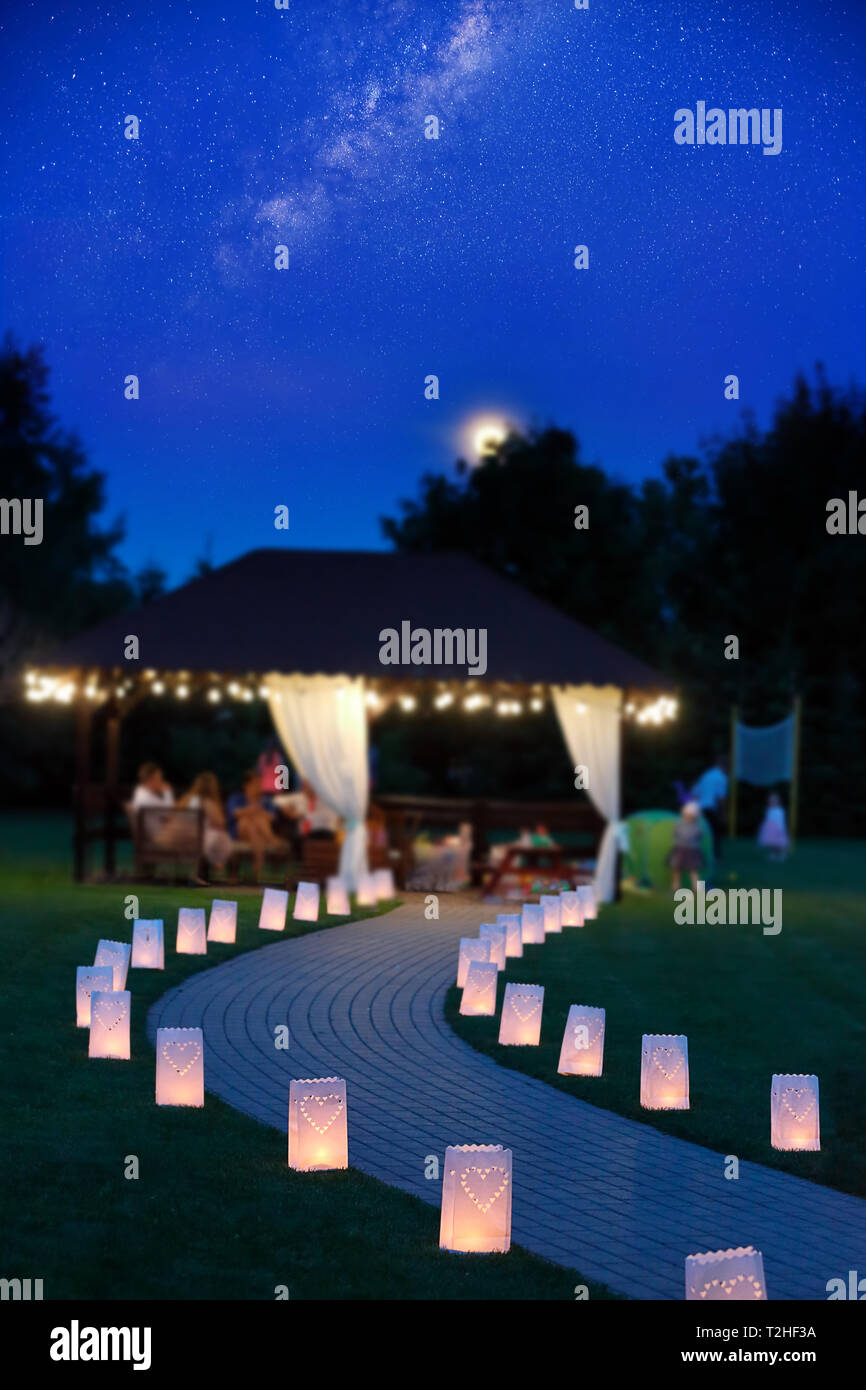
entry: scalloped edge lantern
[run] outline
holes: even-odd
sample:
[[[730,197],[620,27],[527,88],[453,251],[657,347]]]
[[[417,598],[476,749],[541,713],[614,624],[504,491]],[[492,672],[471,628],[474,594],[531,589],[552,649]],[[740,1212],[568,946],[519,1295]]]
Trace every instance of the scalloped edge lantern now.
[[[351,914],[351,910],[348,891],[345,881],[340,876],[332,876],[327,878],[326,885],[326,915],[347,916]]]
[[[507,1253],[510,1247],[511,1228],[512,1151],[500,1145],[471,1145],[447,1146],[443,1177],[439,1245],[442,1250],[466,1253]]]
[[[559,1074],[597,1077],[603,1074],[604,1037],[605,1031],[605,1008],[591,1006],[571,1005],[563,1037],[557,1070]]]
[[[685,1301],[709,1302],[714,1301],[766,1301],[767,1297],[762,1254],[751,1246],[695,1254],[685,1258]]]
[[[104,966],[80,966],[76,968],[76,1027],[89,1029],[91,1020],[91,996],[94,991],[112,992],[114,982],[114,968],[110,965]]]
[[[819,1082],[816,1074],[773,1074],[771,1089],[771,1144],[774,1149],[788,1151],[820,1151]]]
[[[545,935],[562,932],[560,895],[542,894],[539,899],[539,903],[543,910]]]
[[[523,956],[523,948],[521,930],[521,915],[513,913],[507,914],[497,914],[496,923],[506,928],[506,957],[517,958]]]
[[[164,932],[162,919],[136,919],[133,924],[131,960],[131,968],[164,969]]]
[[[284,931],[286,924],[289,894],[287,890],[269,888],[264,888],[258,925],[260,929],[272,931]]]
[[[668,1109],[689,1110],[689,1076],[687,1039],[685,1035],[642,1035],[640,1104],[644,1108],[658,1110]]]
[[[497,964],[498,970],[503,971],[506,965],[506,949],[507,933],[506,928],[494,923],[484,923],[479,926],[479,939],[489,941],[490,945],[489,959]]]
[[[236,944],[238,901],[213,899],[211,906],[207,936],[208,941],[218,942],[225,944]]]
[[[304,882],[298,882],[296,890],[293,912],[293,919],[297,920],[314,922],[318,920],[320,901],[320,887],[318,883]]]
[[[163,1105],[200,1107],[204,1106],[204,1049],[203,1030],[198,1027],[165,1027],[157,1029],[156,1044],[156,1105]]]
[[[521,937],[523,944],[543,944],[545,939],[544,926],[544,910],[540,904],[526,904],[522,906],[521,917]]]
[[[472,1016],[493,1016],[496,1011],[496,1004],[498,969],[495,962],[470,961],[459,1009],[460,1014]]]
[[[487,939],[475,938],[460,938],[456,984],[460,989],[464,989],[466,984],[466,978],[470,964],[474,962],[490,963],[490,943]]]
[[[560,896],[560,919],[563,927],[580,927],[584,926],[583,907],[579,893],[575,891],[563,891]]]
[[[319,1171],[348,1168],[346,1081],[340,1077],[294,1079],[290,1083],[288,1118],[288,1166],[297,1171]]]
[[[131,994],[128,990],[94,991],[91,996],[91,1018],[88,1051],[88,1057],[126,1060],[130,1059],[130,1028]]]
[[[207,954],[207,923],[205,908],[179,908],[176,941],[176,954],[203,954]]]
[[[130,962],[131,947],[129,943],[112,941],[108,939],[99,939],[94,959],[94,966],[110,966],[113,971],[113,982],[115,991],[125,990]]]
[[[498,1041],[501,1045],[538,1046],[540,1039],[544,994],[544,986],[533,984],[508,983],[505,988]]]

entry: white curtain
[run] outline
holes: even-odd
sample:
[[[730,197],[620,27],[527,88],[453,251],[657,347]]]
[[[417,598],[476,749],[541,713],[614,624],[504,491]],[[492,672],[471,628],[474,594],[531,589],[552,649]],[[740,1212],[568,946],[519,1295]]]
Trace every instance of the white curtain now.
[[[367,724],[364,683],[362,678],[270,674],[266,677],[271,715],[278,735],[300,775],[310,783],[316,795],[345,820],[346,832],[340,854],[340,875],[351,889],[356,889],[362,874],[368,872],[366,819],[369,786]]]
[[[573,766],[584,765],[588,773],[587,795],[607,822],[600,845],[594,880],[598,901],[610,901],[615,895],[617,850],[625,830],[620,823],[620,733],[622,693],[618,687],[567,686],[552,688],[553,701],[560,726]]]

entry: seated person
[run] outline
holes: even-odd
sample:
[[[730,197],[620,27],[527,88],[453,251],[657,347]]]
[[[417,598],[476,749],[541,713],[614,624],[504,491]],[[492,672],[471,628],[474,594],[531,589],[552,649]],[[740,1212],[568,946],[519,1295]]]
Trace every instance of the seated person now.
[[[293,838],[299,842],[305,836],[320,839],[335,840],[340,826],[340,817],[315,792],[309,781],[301,778],[301,790],[295,793],[282,794],[274,798],[274,803],[281,815],[293,824]]]
[[[233,795],[227,805],[230,831],[234,839],[243,842],[251,848],[255,870],[258,875],[263,866],[266,850],[286,851],[286,843],[273,831],[275,812],[268,807],[262,794],[260,773],[253,769],[244,776],[242,793]]]
[[[201,809],[204,813],[204,851],[209,863],[220,870],[235,851],[235,844],[226,828],[226,820],[218,780],[213,772],[203,772],[196,777],[188,792],[181,799],[178,805],[192,809]]]
[[[173,802],[172,789],[164,779],[162,769],[154,762],[145,762],[139,767],[137,784],[132,797],[131,806],[134,811],[140,808],[172,806]]]

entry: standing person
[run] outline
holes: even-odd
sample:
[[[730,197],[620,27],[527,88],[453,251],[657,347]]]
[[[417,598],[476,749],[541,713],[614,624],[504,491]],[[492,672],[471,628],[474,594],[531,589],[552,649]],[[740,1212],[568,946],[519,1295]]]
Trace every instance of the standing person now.
[[[772,860],[785,861],[789,848],[789,838],[787,829],[785,812],[778,794],[772,792],[768,798],[764,818],[759,830],[757,839],[760,846],[769,850],[768,858]]]
[[[673,848],[667,861],[672,870],[672,886],[674,893],[679,890],[683,871],[689,873],[693,888],[703,863],[703,855],[700,847],[701,835],[700,811],[697,801],[687,801],[681,808],[680,816],[674,824],[673,837]]]
[[[720,856],[723,819],[728,793],[727,760],[724,755],[718,755],[710,769],[704,772],[692,789],[692,796],[697,802],[701,812],[710,827],[713,841],[714,858],[718,861]]]

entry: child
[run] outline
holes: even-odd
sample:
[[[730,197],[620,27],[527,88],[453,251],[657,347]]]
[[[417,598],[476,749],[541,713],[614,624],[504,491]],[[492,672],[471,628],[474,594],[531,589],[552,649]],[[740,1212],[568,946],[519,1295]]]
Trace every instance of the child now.
[[[786,825],[785,811],[777,794],[771,793],[768,799],[765,816],[758,833],[758,844],[769,850],[768,859],[778,861],[785,861],[789,847],[789,840]]]
[[[673,871],[672,880],[673,892],[679,891],[682,871],[688,872],[693,878],[702,869],[703,855],[700,847],[701,835],[700,809],[697,801],[688,801],[682,806],[680,815],[675,824],[673,833],[674,843],[668,862]]]

